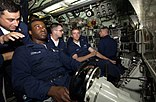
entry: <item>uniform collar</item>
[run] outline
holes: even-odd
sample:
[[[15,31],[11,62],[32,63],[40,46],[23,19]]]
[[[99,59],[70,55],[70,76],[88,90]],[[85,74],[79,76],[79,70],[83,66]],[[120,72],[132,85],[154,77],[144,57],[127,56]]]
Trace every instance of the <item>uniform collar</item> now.
[[[109,38],[111,36],[107,35],[103,37],[100,38]]]
[[[10,33],[10,31],[9,31],[4,28],[0,26],[0,28],[3,34],[5,35]]]
[[[59,43],[59,38],[57,41],[52,38],[54,37],[51,37],[51,39],[56,47],[57,47]]]
[[[38,44],[34,42],[31,43],[26,45],[28,47],[36,48],[40,48],[41,46],[45,47],[46,43],[42,44]]]
[[[75,42],[77,41],[73,41],[75,44],[81,47],[80,42],[81,41]]]

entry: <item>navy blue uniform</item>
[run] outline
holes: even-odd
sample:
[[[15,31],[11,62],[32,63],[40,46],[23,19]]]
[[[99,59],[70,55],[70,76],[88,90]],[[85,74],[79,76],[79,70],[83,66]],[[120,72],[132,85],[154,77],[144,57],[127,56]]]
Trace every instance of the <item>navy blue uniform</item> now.
[[[18,28],[17,26],[17,30],[16,28],[15,32],[19,32],[25,35],[25,37],[21,39],[14,41],[10,41],[3,44],[0,44],[0,49],[1,53],[0,51],[1,54],[9,51],[13,51],[18,47],[24,44],[26,44],[31,43],[31,42],[28,32],[28,28],[26,24],[22,22],[21,21]],[[0,36],[3,35],[4,35],[2,31],[1,30],[0,28]]]
[[[88,50],[88,49],[90,46],[88,43],[88,39],[87,41],[86,37],[82,36],[80,36],[80,41],[79,39],[80,43],[80,46],[78,46],[78,45],[74,43],[72,38],[69,38],[67,44],[68,53],[71,57],[72,56],[75,54],[77,54],[79,58],[80,57],[84,56],[90,53]]]
[[[116,60],[117,48],[117,42],[112,38],[108,35],[106,36],[101,38],[99,42],[98,48],[98,52],[110,59],[112,60]],[[101,74],[102,76],[107,73],[108,74],[114,77],[115,77],[119,78],[120,76],[120,70],[117,66],[113,64],[109,61],[105,60],[100,60],[98,63],[99,67],[100,65],[101,70]],[[104,66],[108,68],[106,70],[104,67]]]
[[[20,32],[25,35],[25,37],[21,39],[14,41],[10,41],[3,44],[0,44],[0,54],[8,52],[13,51],[18,47],[24,44],[31,43],[31,41],[29,37],[27,25],[22,22],[20,22],[18,28],[17,26],[16,32]],[[12,79],[10,79],[11,75],[11,61],[7,61],[3,62],[3,59],[1,54],[0,56],[0,61],[1,65],[0,70],[0,94],[2,94],[2,85],[3,87],[2,82],[3,76],[6,76],[7,80],[6,78],[7,81]],[[9,93],[10,92],[8,91],[13,89],[9,89],[6,91],[6,94],[9,94],[7,95],[5,96],[11,97],[9,96],[8,95],[10,95],[11,92]],[[4,35],[2,31],[1,30],[0,28],[0,36],[3,35]],[[4,95],[0,95],[0,100],[4,100],[2,96]],[[10,86],[6,87],[6,89],[9,88],[11,88],[11,86]],[[10,85],[12,83],[8,84]]]
[[[52,48],[50,43],[46,43],[47,47],[43,46],[45,45],[34,44],[29,44],[25,46],[19,47],[15,52],[12,63],[12,75],[14,88],[26,94],[29,98],[33,98],[41,100],[48,98],[47,95],[49,88],[54,85],[57,86],[64,86],[68,88],[70,77],[68,73],[69,71],[67,70],[76,71],[80,65],[80,63],[64,54],[64,52],[60,50]]]
[[[117,42],[112,38],[108,35],[106,36],[101,38],[98,45],[98,52],[107,57],[113,60],[116,60],[117,48]]]
[[[0,53],[0,68],[2,64],[3,64],[4,60],[2,55]]]
[[[3,79],[3,74],[2,76],[0,72],[0,92],[1,90],[0,95],[0,102],[4,102],[4,100],[2,92]],[[1,67],[4,61],[3,57],[0,53],[0,69],[1,69]],[[0,71],[1,71],[1,70],[0,70]]]
[[[58,48],[60,50],[65,51],[63,52],[67,53],[67,46],[63,39],[61,38],[59,38],[59,42],[58,46],[55,46],[55,45],[50,36],[51,35],[48,35],[48,39],[51,44],[51,47],[54,48]]]

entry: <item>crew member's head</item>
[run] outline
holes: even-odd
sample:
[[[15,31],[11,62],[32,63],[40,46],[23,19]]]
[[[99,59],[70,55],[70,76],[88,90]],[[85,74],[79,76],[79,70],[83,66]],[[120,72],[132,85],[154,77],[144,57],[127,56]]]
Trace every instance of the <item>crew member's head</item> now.
[[[19,25],[20,17],[20,6],[16,5],[13,1],[14,0],[0,0],[0,26],[7,30],[12,31],[16,30],[17,26]]]
[[[59,23],[52,23],[50,27],[51,33],[51,37],[53,37],[55,39],[62,37],[64,32],[63,30],[63,26]]]
[[[105,37],[103,36],[109,35],[109,28],[105,26],[101,28],[100,29],[99,33],[100,37]]]
[[[39,19],[36,19],[30,22],[29,23],[28,28],[29,26],[29,34],[31,35],[32,41],[33,41],[39,44],[45,43],[45,42],[47,39],[47,32],[46,27],[43,21]]]
[[[80,35],[80,29],[78,28],[73,28],[71,32],[71,37],[72,37],[74,41],[79,41]]]

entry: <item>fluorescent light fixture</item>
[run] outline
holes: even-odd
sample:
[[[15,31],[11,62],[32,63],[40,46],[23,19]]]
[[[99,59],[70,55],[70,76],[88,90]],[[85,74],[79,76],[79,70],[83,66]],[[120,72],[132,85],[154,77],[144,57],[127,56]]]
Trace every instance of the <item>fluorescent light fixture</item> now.
[[[64,0],[65,3],[69,5],[70,4],[75,2],[79,0]]]
[[[60,7],[62,8],[59,8],[50,12],[51,13],[55,13],[56,12],[65,10],[65,7]]]
[[[74,5],[84,3],[89,1],[93,1],[91,0],[63,0],[63,1],[56,3],[42,10],[47,13],[50,12],[54,11],[55,10],[56,11],[58,9],[70,6],[70,5]]]
[[[85,3],[93,0],[80,0],[71,4],[74,5]]]
[[[48,7],[43,10],[44,12],[48,12],[47,13],[60,8],[63,7],[68,7],[68,5],[67,5],[63,2],[59,2],[57,3],[52,5]]]

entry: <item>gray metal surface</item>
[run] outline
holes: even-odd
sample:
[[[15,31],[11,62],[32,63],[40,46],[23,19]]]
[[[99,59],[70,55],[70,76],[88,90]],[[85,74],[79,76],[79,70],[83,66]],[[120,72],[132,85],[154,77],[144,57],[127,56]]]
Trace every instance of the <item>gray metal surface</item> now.
[[[140,29],[143,29],[143,33],[142,34],[143,38],[142,42],[142,46],[144,46],[142,53],[143,58],[145,62],[148,67],[150,72],[152,73],[153,77],[155,77],[154,79],[156,80],[156,63],[155,65],[156,61],[156,0],[129,0],[132,5],[134,8],[138,16],[138,17],[140,24]]]

